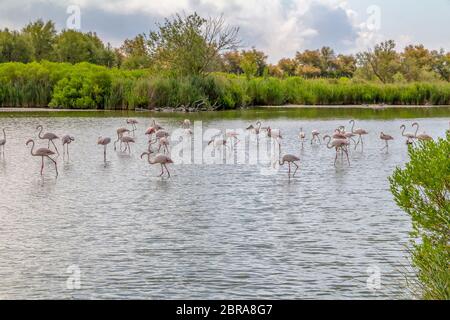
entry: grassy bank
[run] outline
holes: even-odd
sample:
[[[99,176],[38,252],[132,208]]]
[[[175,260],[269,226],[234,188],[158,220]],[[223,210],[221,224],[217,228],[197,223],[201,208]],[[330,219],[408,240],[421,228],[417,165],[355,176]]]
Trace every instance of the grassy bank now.
[[[150,73],[144,70],[122,70],[85,63],[75,64],[46,62],[34,63],[29,64],[15,63],[0,63],[0,107],[41,107],[87,109],[122,109],[133,110],[137,108],[151,109],[158,108],[186,108],[194,110],[207,109],[235,109],[241,107],[257,105],[283,105],[290,104],[313,105],[346,105],[369,104],[412,105],[450,105],[450,82],[381,84],[373,82],[362,82],[344,78],[338,79],[303,79],[299,77],[278,78],[270,77],[247,78],[242,76],[219,73],[202,76],[173,77]]]

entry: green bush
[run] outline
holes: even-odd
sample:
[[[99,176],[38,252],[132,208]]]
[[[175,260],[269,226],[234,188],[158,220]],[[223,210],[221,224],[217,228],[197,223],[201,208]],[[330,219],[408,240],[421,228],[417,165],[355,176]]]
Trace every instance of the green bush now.
[[[449,264],[450,258],[450,171],[450,132],[445,139],[421,143],[418,148],[410,147],[409,152],[410,160],[403,169],[397,168],[390,178],[391,190],[398,205],[411,217],[413,229],[411,233],[412,244],[412,264],[417,270],[417,289],[423,299],[450,299],[450,268]]]

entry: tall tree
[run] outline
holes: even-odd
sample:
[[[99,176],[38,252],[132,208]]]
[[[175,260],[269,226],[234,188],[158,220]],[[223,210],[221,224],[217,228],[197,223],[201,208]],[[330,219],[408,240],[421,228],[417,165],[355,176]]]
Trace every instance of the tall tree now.
[[[431,65],[432,70],[438,74],[440,78],[441,78],[446,81],[450,81],[450,53],[446,53],[442,48],[439,52],[435,50],[431,52],[432,58],[432,67]]]
[[[378,44],[375,46],[374,50],[370,50],[366,52],[359,53],[357,56],[358,62],[360,66],[369,70],[382,82],[385,83],[394,82],[394,76],[400,69],[400,65],[399,56],[395,49],[395,43],[392,39]]]
[[[158,24],[158,30],[150,33],[148,39],[148,44],[149,52],[153,62],[160,67],[182,75],[189,74],[201,74],[209,71],[212,64],[216,62],[219,55],[225,51],[235,49],[240,42],[237,38],[238,28],[230,27],[226,25],[223,16],[213,18],[205,19],[195,13],[187,16],[182,16],[178,14],[170,20],[166,19],[163,25]]]
[[[30,46],[28,42],[23,35],[16,31],[10,31],[7,29],[3,29],[5,30],[0,30],[0,62],[8,62],[12,61],[25,63],[31,61],[32,57],[32,51]]]
[[[51,21],[44,22],[44,21],[40,19],[30,23],[25,27],[23,28],[22,32],[28,39],[31,45],[33,57],[34,60],[40,61],[44,59],[49,60],[53,59],[53,46],[55,42],[56,36],[56,31],[54,23]]]

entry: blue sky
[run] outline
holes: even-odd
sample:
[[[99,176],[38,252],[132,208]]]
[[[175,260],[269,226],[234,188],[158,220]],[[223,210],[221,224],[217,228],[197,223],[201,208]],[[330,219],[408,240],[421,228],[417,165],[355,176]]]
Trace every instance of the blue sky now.
[[[388,39],[395,39],[399,48],[411,43],[421,43],[432,49],[444,48],[450,51],[450,0],[275,0],[102,0],[0,0],[0,28],[20,28],[28,22],[40,18],[54,20],[60,29],[65,27],[68,16],[66,10],[69,5],[78,5],[81,11],[81,30],[86,31],[96,31],[103,40],[111,42],[113,46],[119,46],[124,39],[132,37],[141,32],[147,32],[155,27],[155,23],[177,12],[191,12],[196,11],[205,16],[223,14],[229,23],[240,27],[244,47],[254,46],[265,51],[272,63],[283,57],[293,56],[297,50],[312,49],[327,45],[335,48],[337,52],[350,53],[369,48],[377,42]]]

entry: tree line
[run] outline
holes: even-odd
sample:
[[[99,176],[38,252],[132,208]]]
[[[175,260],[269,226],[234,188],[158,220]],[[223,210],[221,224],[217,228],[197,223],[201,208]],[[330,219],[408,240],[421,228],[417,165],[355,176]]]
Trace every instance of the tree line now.
[[[84,32],[73,30],[57,31],[53,22],[40,20],[31,22],[19,31],[6,29],[0,30],[0,62],[19,62],[46,61],[76,63],[85,62],[128,70],[147,69],[169,74],[182,76],[207,74],[211,72],[223,72],[244,75],[248,78],[263,76],[285,77],[298,76],[305,78],[352,78],[383,83],[446,81],[450,82],[450,53],[443,50],[430,50],[421,45],[409,45],[399,53],[393,40],[385,41],[368,50],[354,55],[338,54],[330,47],[313,50],[298,51],[294,57],[281,59],[277,64],[269,64],[265,53],[255,48],[248,50],[240,50],[239,28],[228,26],[223,16],[208,18],[204,18],[195,13],[190,15],[176,15],[156,26],[155,31],[139,34],[131,39],[126,39],[119,48],[113,48],[109,43],[105,43],[93,32]]]

